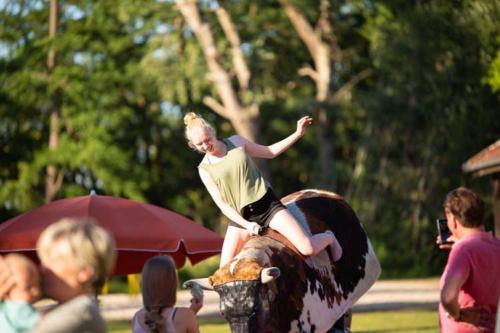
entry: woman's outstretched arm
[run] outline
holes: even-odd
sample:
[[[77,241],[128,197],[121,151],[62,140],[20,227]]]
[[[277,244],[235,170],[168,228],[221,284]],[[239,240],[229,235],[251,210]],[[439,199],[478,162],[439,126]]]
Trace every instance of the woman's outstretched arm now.
[[[258,144],[248,140],[241,136],[235,136],[231,137],[231,141],[237,146],[243,146],[248,154],[253,157],[262,158],[266,158],[270,159],[275,157],[281,154],[303,136],[307,127],[312,124],[312,118],[308,116],[300,118],[297,122],[297,130],[287,137],[280,141],[268,146]]]

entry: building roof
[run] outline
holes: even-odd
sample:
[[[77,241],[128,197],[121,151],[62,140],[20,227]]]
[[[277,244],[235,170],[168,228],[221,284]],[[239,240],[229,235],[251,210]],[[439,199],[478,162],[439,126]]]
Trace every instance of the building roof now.
[[[467,160],[462,166],[462,170],[465,172],[473,172],[475,176],[484,176],[490,174],[496,173],[500,173],[500,140],[497,140],[496,142],[490,145],[478,153]]]

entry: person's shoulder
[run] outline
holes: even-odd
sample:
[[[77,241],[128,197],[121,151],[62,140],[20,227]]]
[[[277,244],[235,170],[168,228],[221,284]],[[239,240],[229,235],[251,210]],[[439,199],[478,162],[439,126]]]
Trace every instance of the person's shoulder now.
[[[498,241],[500,241],[499,240],[495,238],[491,232],[483,231],[466,236],[463,240],[462,239],[459,243],[463,247],[469,247],[487,243],[494,243]]]
[[[46,314],[37,326],[31,333],[41,333],[84,332],[96,332],[94,333],[106,332],[106,324],[100,313],[97,302],[93,296],[89,295],[80,295],[58,306]]]
[[[226,140],[230,141],[235,147],[239,147],[244,145],[246,141],[246,139],[240,135],[233,135],[225,139]]]
[[[96,308],[98,303],[94,296],[88,295],[80,295],[67,302],[68,306],[80,307],[91,308]]]
[[[191,308],[187,307],[180,307],[182,308],[177,308],[177,313],[175,319],[176,323],[179,323],[180,325],[191,329],[198,326],[198,323],[196,315]]]
[[[211,165],[208,162],[207,156],[205,154],[202,159],[200,161],[198,165],[199,170],[201,168],[202,168],[207,165]]]
[[[185,314],[189,313],[193,313],[194,312],[190,309],[192,308],[186,307],[176,307],[176,309],[177,313],[181,313]]]
[[[467,253],[476,253],[481,252],[485,250],[485,245],[487,249],[492,246],[500,246],[500,241],[498,241],[488,233],[484,232],[485,233],[476,234],[472,237],[467,237],[463,239],[458,242],[453,246],[451,251],[456,255],[458,254],[463,255]]]
[[[134,313],[132,320],[133,321],[137,320],[141,320],[144,316],[145,311],[144,308],[142,308],[138,310]]]
[[[99,308],[97,302],[93,296],[87,295],[80,295],[67,302],[60,305],[53,310],[51,314],[61,314],[83,318],[90,320],[96,320],[101,318]]]
[[[180,318],[187,319],[191,318],[196,316],[194,312],[188,307],[177,307],[176,314],[176,319],[179,315]]]
[[[457,253],[458,252],[467,251],[472,247],[474,247],[474,243],[476,243],[472,240],[467,239],[463,239],[458,241],[453,245],[453,246],[450,252],[450,253],[453,252]]]
[[[141,309],[135,312],[132,318],[131,323],[132,329],[132,333],[142,333],[146,332],[146,328],[144,326],[144,318],[145,312],[144,308],[141,308]]]

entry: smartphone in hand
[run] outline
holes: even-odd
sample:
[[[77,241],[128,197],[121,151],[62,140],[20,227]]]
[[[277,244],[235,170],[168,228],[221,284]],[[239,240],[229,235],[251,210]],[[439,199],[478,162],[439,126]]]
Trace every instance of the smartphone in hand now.
[[[203,291],[200,285],[196,283],[192,283],[190,287],[190,291],[192,296],[190,308],[195,314],[199,312],[203,305],[203,297],[204,299]]]
[[[436,222],[439,236],[441,241],[437,244],[451,244],[454,242],[448,238],[452,236],[451,232],[448,227],[447,220],[448,219],[437,219]]]
[[[200,285],[198,284],[192,284],[191,288],[190,286],[190,291],[193,298],[194,299],[198,302],[204,303],[203,302],[203,300],[204,296],[203,291]]]

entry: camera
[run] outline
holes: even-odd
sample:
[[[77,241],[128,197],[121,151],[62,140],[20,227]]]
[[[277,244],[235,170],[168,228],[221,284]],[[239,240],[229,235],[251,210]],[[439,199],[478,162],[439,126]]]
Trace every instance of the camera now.
[[[449,244],[454,243],[451,241],[447,239],[452,235],[451,232],[448,227],[447,220],[448,219],[437,219],[436,223],[438,231],[441,241],[439,244]]]

